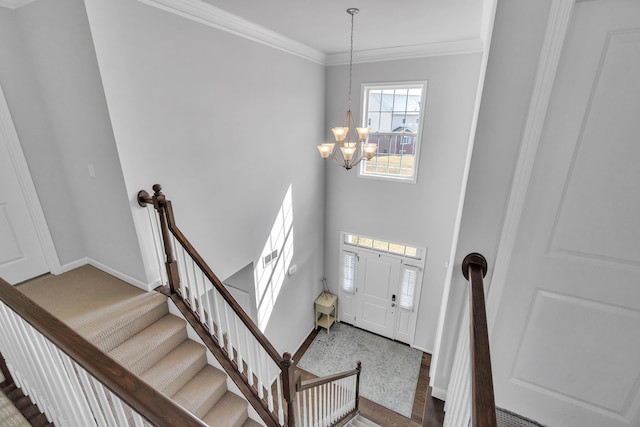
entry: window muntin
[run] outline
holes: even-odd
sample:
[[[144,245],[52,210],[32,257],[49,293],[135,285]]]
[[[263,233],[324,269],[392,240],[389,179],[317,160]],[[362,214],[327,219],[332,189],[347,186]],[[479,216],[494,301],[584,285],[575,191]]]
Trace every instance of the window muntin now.
[[[360,176],[392,179],[402,181],[415,182],[417,177],[418,157],[420,137],[420,125],[426,89],[426,82],[396,84],[392,83],[377,85],[364,85],[363,95],[364,101],[364,126],[370,127],[370,132],[368,142],[377,143],[379,148],[373,159],[362,162],[359,170]]]

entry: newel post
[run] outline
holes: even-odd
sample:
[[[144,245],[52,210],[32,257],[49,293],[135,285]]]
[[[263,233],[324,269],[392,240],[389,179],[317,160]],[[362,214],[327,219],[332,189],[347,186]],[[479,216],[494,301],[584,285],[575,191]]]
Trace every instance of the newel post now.
[[[295,364],[290,353],[285,352],[280,363],[282,372],[283,390],[283,396],[287,404],[287,427],[295,427],[296,423],[295,420],[294,399],[296,391],[295,386],[296,382],[295,377]]]
[[[177,263],[174,256],[168,227],[167,204],[166,196],[162,193],[162,186],[158,184],[153,185],[154,194],[151,198],[145,190],[141,190],[138,194],[138,202],[140,206],[145,207],[148,203],[152,203],[154,207],[157,211],[160,219],[160,225],[165,255],[165,265],[170,288],[172,294],[177,292],[180,282]]]

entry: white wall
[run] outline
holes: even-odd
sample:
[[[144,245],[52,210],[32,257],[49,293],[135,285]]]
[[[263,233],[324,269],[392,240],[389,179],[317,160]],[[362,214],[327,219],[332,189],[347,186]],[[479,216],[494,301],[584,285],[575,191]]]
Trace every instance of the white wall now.
[[[411,184],[358,178],[356,170],[347,171],[334,164],[326,164],[327,184],[327,203],[326,270],[331,292],[337,292],[338,274],[339,232],[345,231],[428,248],[414,346],[432,352],[434,345],[439,309],[447,269],[445,264],[450,254],[470,132],[481,58],[481,54],[465,54],[398,61],[353,64],[353,112],[359,123],[361,116],[360,88],[362,83],[369,83],[428,80],[420,153],[420,162],[417,184]],[[343,122],[348,103],[348,66],[335,66],[328,69],[327,80],[327,119],[326,132]],[[325,137],[330,140],[328,132]]]
[[[161,183],[173,204],[178,223],[219,277],[225,278],[258,259],[288,188],[292,185],[294,233],[294,262],[299,267],[296,275],[286,278],[266,333],[280,352],[295,350],[312,328],[313,301],[320,292],[324,265],[323,252],[324,179],[322,162],[318,161],[315,146],[323,137],[325,78],[325,67],[285,53],[134,1],[122,0],[109,1],[87,0],[86,6],[128,195],[143,247],[146,241],[147,214],[134,203],[135,194],[142,188],[149,190],[152,184]],[[150,259],[146,259],[149,277],[155,272]]]
[[[73,207],[71,197],[63,169],[59,166],[62,161],[50,120],[36,77],[31,58],[26,51],[20,24],[15,11],[0,7],[0,58],[0,79],[23,150],[60,260],[62,264],[74,261],[84,256],[85,250],[81,232],[77,227],[78,219]]]
[[[445,391],[448,386],[463,307],[467,294],[468,283],[461,274],[461,263],[465,256],[472,252],[480,252],[487,258],[489,270],[485,280],[485,288],[489,287],[501,233],[514,170],[521,143],[524,123],[528,109],[551,0],[531,2],[524,0],[504,2],[498,2],[487,71],[464,206],[453,276],[437,366],[431,366],[432,386],[439,391]]]
[[[23,57],[25,75],[31,79],[28,83],[9,78],[7,96],[9,105],[15,112],[14,117],[30,168],[63,266],[68,268],[91,261],[134,281],[145,281],[132,220],[124,190],[124,185],[93,48],[84,5],[81,0],[61,0],[56,2],[36,1],[9,13],[14,15],[15,25],[10,39],[21,39],[22,45],[6,57],[18,60]],[[13,96],[13,90],[25,89],[34,96],[25,98]],[[43,135],[38,136],[30,134],[32,126],[41,128]],[[89,176],[88,164],[93,166],[95,177]],[[33,117],[29,110],[36,111],[43,116]]]

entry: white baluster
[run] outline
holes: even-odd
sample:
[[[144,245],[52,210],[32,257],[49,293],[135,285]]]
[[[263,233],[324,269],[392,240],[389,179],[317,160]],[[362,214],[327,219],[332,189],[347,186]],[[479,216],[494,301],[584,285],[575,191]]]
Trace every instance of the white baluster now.
[[[302,415],[303,412],[301,406],[300,392],[296,392],[296,397],[295,395],[296,403],[296,419],[300,427],[304,427],[304,423]]]
[[[308,401],[308,411],[309,425],[312,427],[314,426],[314,412],[312,396],[312,389],[308,389],[307,391]]]
[[[91,377],[91,381],[98,397],[103,413],[106,419],[109,426],[116,426],[117,424],[113,413],[112,413],[110,405],[105,393],[103,385],[95,379],[96,378]]]
[[[163,246],[161,239],[161,230],[159,222],[159,217],[156,213],[154,208],[150,207],[147,210],[151,226],[156,256],[158,263],[159,272],[159,276],[161,281],[161,285],[167,284],[168,280],[165,266],[165,256]]]
[[[255,361],[255,357],[253,357],[254,351],[254,346],[256,341],[250,331],[245,326],[245,331],[244,335],[245,341],[247,360],[247,375],[249,386],[253,386],[254,383],[253,372]]]
[[[214,307],[216,323],[217,323],[217,337],[220,348],[224,348],[224,340],[223,327],[221,323],[220,308],[219,298],[217,289],[212,288],[212,292]]]
[[[265,353],[264,361],[266,365],[265,367],[266,379],[265,377],[266,382],[266,386],[268,398],[268,407],[270,412],[274,412],[274,408],[273,389],[271,379],[273,378],[272,373],[272,369],[271,360],[269,356]]]
[[[277,398],[278,414],[279,420],[281,425],[284,425],[284,417],[283,406],[282,389],[281,374],[277,374]]]
[[[263,350],[261,345],[255,345],[256,355],[256,365],[258,384],[258,394],[261,400],[264,398],[264,393],[263,389],[264,389],[263,381],[264,375],[263,377],[264,363]]]
[[[82,368],[76,365],[81,383],[82,383],[85,394],[87,395],[90,406],[91,406],[93,415],[99,427],[107,427],[107,424],[95,395],[95,391],[91,385],[86,371]]]
[[[212,303],[211,302],[209,293],[211,289],[210,283],[208,279],[201,270],[201,276],[204,290],[202,306],[205,313],[205,319],[204,319],[207,323],[208,328],[211,335],[215,335],[213,323]]]
[[[144,423],[145,421],[143,417],[139,414],[135,412],[133,414],[134,427],[144,427]]]
[[[111,398],[112,404],[114,408],[120,426],[128,426],[129,424],[125,412],[123,408],[121,399],[110,391],[109,390],[109,394]]]
[[[237,354],[237,363],[239,373],[244,373],[243,360],[243,353],[240,345],[242,341],[240,337],[239,328],[239,323],[244,326],[244,323],[240,320],[238,315],[233,311],[230,313],[232,314],[234,329],[234,346],[236,350]]]

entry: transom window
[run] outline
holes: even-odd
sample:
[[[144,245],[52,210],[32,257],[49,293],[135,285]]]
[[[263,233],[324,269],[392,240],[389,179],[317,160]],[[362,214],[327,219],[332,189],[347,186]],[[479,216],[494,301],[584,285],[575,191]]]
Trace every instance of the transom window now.
[[[385,241],[368,237],[345,233],[343,233],[343,244],[351,246],[356,246],[381,252],[422,260],[423,256],[423,252],[422,249],[407,245]]]
[[[383,178],[412,182],[416,182],[417,176],[419,146],[421,132],[422,108],[426,90],[426,82],[419,83],[385,84],[363,85],[364,119],[364,126],[370,127],[369,142],[378,144],[378,149],[373,159],[361,163],[360,170],[360,176]]]

